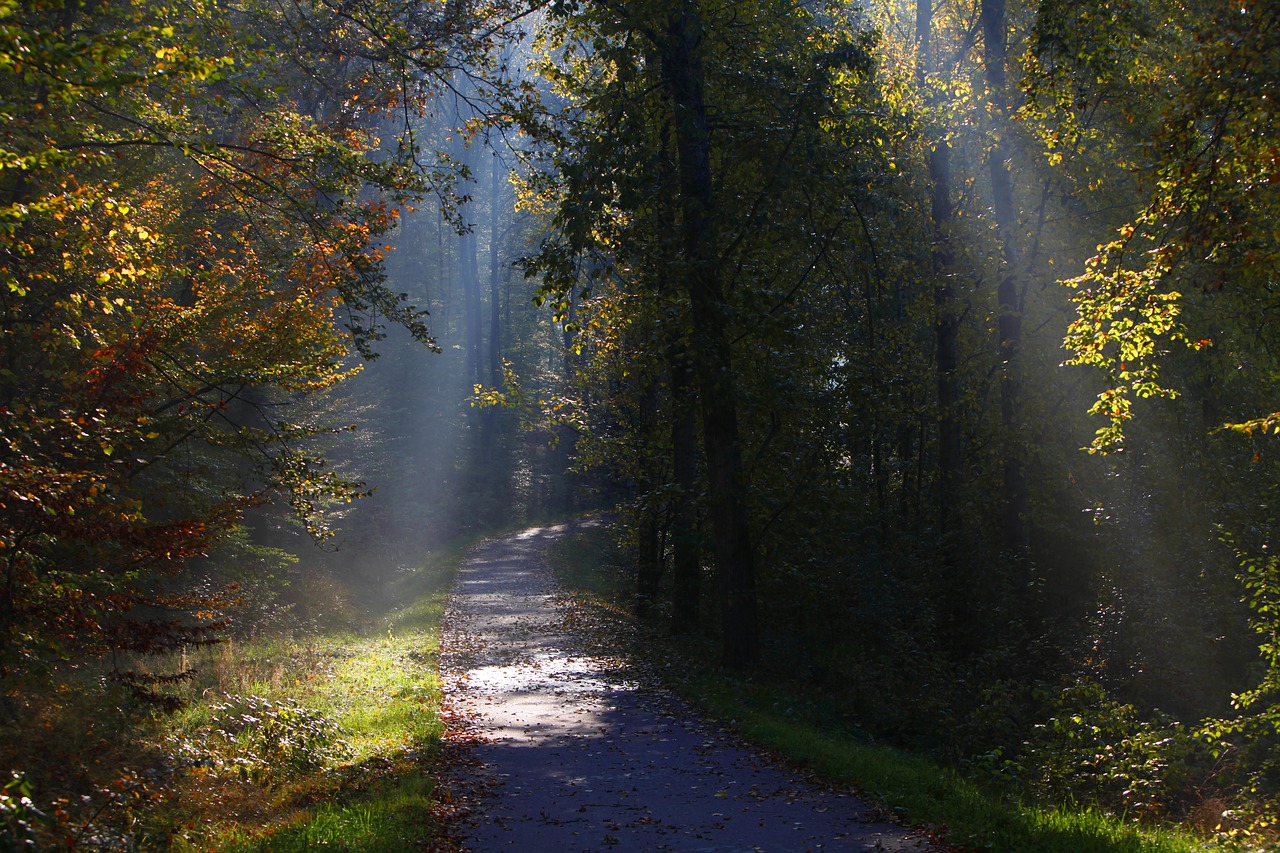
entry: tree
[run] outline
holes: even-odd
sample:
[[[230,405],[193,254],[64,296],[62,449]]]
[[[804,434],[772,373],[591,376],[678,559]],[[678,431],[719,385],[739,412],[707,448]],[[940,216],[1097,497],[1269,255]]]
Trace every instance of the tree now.
[[[1008,101],[1005,0],[983,0],[980,13],[984,41],[983,64],[987,87],[986,96],[991,112],[993,139],[986,159],[991,184],[992,213],[1002,256],[997,288],[998,322],[1001,368],[1000,381],[1001,419],[1004,432],[1002,518],[1006,546],[1016,561],[1025,566],[1029,558],[1030,538],[1028,531],[1029,500],[1021,447],[1019,383],[1021,332],[1023,262],[1018,244],[1018,218],[1008,161],[1010,155],[1008,145],[1010,107]],[[1023,587],[1030,582],[1029,571],[1024,571]]]
[[[1132,417],[1135,399],[1175,396],[1180,392],[1163,381],[1160,369],[1169,342],[1183,342],[1195,349],[1217,343],[1211,317],[1232,311],[1230,302],[1255,300],[1258,287],[1268,288],[1269,270],[1280,245],[1269,227],[1278,199],[1271,180],[1273,151],[1268,132],[1274,125],[1271,104],[1278,81],[1271,59],[1276,48],[1276,11],[1265,4],[1219,9],[1189,24],[1181,45],[1195,48],[1190,65],[1179,74],[1187,84],[1158,107],[1151,158],[1137,165],[1149,176],[1146,200],[1131,220],[1119,226],[1118,237],[1102,243],[1082,274],[1069,281],[1079,315],[1068,331],[1065,345],[1074,352],[1072,363],[1096,366],[1107,376],[1108,385],[1090,411],[1106,420],[1091,446],[1096,450],[1113,449],[1122,445],[1124,424]],[[1185,292],[1197,288],[1223,293],[1198,304],[1209,326],[1197,337],[1184,319]],[[1244,433],[1269,428],[1277,421],[1272,414],[1242,418],[1232,426]]]
[[[848,209],[871,182],[863,162],[883,162],[884,153],[858,135],[876,138],[874,112],[866,109],[869,39],[855,28],[824,31],[807,9],[737,6],[731,19],[698,4],[632,4],[622,9],[583,8],[556,20],[556,61],[547,71],[569,102],[557,140],[556,230],[532,268],[555,291],[577,288],[579,270],[589,271],[588,283],[614,278],[665,307],[668,344],[645,335],[670,355],[661,405],[680,411],[688,388],[696,395],[715,548],[725,661],[745,666],[757,656],[756,536],[762,520],[771,527],[795,505],[797,461],[807,474],[830,448],[813,446],[791,457],[790,427],[801,435],[803,418],[781,403],[824,383],[833,355],[818,337],[809,348],[788,324],[823,315],[809,299],[827,288],[845,294],[844,270],[834,260],[855,216]],[[645,439],[673,454],[663,476],[692,470],[686,439],[674,433]],[[665,505],[673,520],[687,518],[685,500],[696,492],[685,475],[662,491],[678,498]],[[802,363],[817,375],[787,376],[786,365]],[[689,553],[683,552],[681,578],[693,578]],[[679,520],[681,542],[691,539],[692,524]],[[754,353],[779,353],[772,364]],[[877,275],[866,275],[869,289],[878,288]],[[869,160],[848,159],[853,148]],[[638,383],[653,374],[632,371]],[[806,355],[787,360],[796,347]]]
[[[657,39],[663,79],[671,105],[677,163],[682,244],[678,272],[680,285],[690,302],[707,467],[717,567],[723,589],[723,659],[727,666],[740,669],[755,665],[759,654],[758,622],[755,583],[755,555],[749,525],[737,412],[737,385],[731,355],[716,228],[717,208],[712,185],[711,146],[702,66],[703,18],[698,3],[687,0],[668,13],[664,35]]]
[[[137,0],[109,8],[73,2],[44,6],[0,3],[0,107],[6,115],[0,179],[0,329],[4,343],[0,378],[3,595],[0,606],[0,666],[20,672],[51,648],[68,654],[118,648],[152,651],[211,640],[224,623],[232,594],[191,595],[167,579],[236,525],[243,510],[275,495],[283,495],[320,536],[325,506],[357,496],[361,486],[332,472],[307,444],[331,426],[290,418],[289,401],[330,387],[347,375],[350,350],[370,357],[387,321],[400,324],[429,346],[423,315],[385,285],[377,240],[397,222],[396,204],[446,176],[416,171],[411,135],[384,147],[372,116],[410,96],[410,76],[444,68],[450,39],[471,28],[464,15],[428,16],[397,29],[391,25],[400,12],[371,2],[351,9],[282,9],[250,3],[227,8],[181,8]]]

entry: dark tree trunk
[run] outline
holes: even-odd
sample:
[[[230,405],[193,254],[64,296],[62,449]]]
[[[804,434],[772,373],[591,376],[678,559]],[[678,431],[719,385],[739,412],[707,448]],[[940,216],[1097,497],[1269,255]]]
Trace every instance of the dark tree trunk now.
[[[941,546],[941,562],[944,579],[942,595],[944,619],[953,642],[959,649],[970,636],[974,616],[971,596],[964,594],[971,584],[957,512],[964,465],[958,370],[959,320],[953,283],[955,260],[950,235],[955,212],[951,199],[950,147],[944,138],[939,138],[930,150],[927,165],[931,188],[931,220],[933,228],[934,334],[936,389],[938,412],[938,464],[937,520]],[[938,97],[928,90],[928,74],[935,71],[933,36],[933,10],[931,0],[917,0],[917,85],[935,105]]]
[[[929,153],[928,170],[931,187],[931,218],[934,231],[935,316],[934,339],[935,343],[939,449],[938,467],[939,481],[939,527],[945,541],[950,538],[953,514],[957,499],[956,492],[963,469],[963,439],[959,414],[960,393],[957,376],[959,319],[955,307],[955,294],[952,282],[954,259],[949,233],[954,215],[951,197],[950,149],[945,139],[939,139]],[[917,84],[923,92],[927,86],[927,75],[933,68],[932,18],[933,14],[931,0],[917,0]]]
[[[959,322],[952,279],[954,262],[948,234],[951,222],[949,148],[941,141],[929,157],[929,172],[932,183],[932,216],[935,229],[936,250],[935,254],[937,283],[934,288],[937,397],[939,413],[939,521],[944,538],[951,533],[953,511],[957,503],[957,490],[963,471],[963,437],[960,416],[960,393],[957,371],[959,362],[958,353]]]
[[[671,510],[671,530],[673,555],[672,628],[675,633],[691,633],[697,625],[700,615],[701,558],[695,517],[697,480],[696,413],[688,351],[681,331],[675,331],[667,351],[671,405],[671,434],[673,473],[675,489]]]
[[[482,365],[482,316],[481,295],[477,259],[477,243],[474,231],[470,229],[459,235],[459,271],[464,294],[465,328],[465,340],[468,376],[472,382],[478,382],[483,380]]]
[[[471,217],[473,205],[469,202],[459,206],[458,213],[462,229],[458,241],[458,266],[460,283],[463,291],[464,319],[464,343],[467,361],[467,375],[472,383],[483,382],[483,328],[481,284],[479,278],[477,241],[475,231],[476,224]],[[474,148],[460,147],[459,160],[474,172],[476,153]]]
[[[436,249],[437,267],[436,272],[437,280],[440,284],[440,308],[438,321],[448,334],[452,330],[450,323],[450,307],[453,303],[452,293],[453,265],[450,261],[445,235],[446,227],[446,219],[442,209],[435,220],[436,228]]]
[[[495,389],[502,386],[501,328],[500,273],[501,180],[505,174],[496,155],[491,158],[490,188],[489,255],[489,300],[488,361],[488,384]],[[493,464],[501,411],[500,407],[492,406],[485,410],[481,423],[481,462],[486,466]]]
[[[727,313],[717,257],[710,144],[699,47],[702,39],[700,11],[696,2],[683,0],[669,19],[663,53],[663,76],[673,107],[678,164],[683,258],[679,274],[690,299],[707,462],[716,563],[722,591],[723,663],[730,668],[749,668],[758,661],[759,645],[754,556],[749,527],[736,404],[736,383],[731,356]]]
[[[665,560],[663,542],[661,493],[666,482],[665,460],[661,454],[643,453],[636,470],[640,517],[637,532],[636,587],[635,611],[642,617],[650,615],[658,601]],[[661,422],[659,393],[660,377],[654,373],[646,370],[641,372],[640,383],[639,417],[633,425],[639,435],[656,437]]]
[[[636,582],[636,613],[642,617],[650,615],[658,598],[662,574],[663,564],[660,526],[657,508],[652,501],[645,509],[639,526]]]
[[[1006,83],[1006,29],[1004,0],[982,0],[981,15],[984,40],[984,64],[988,101],[994,126],[994,140],[988,162],[992,191],[992,210],[1002,254],[1002,266],[997,293],[1001,367],[1000,388],[1003,441],[1003,494],[1001,520],[1006,546],[1025,576],[1029,569],[1028,494],[1021,441],[1018,367],[1021,332],[1020,278],[1022,274],[1017,244],[1017,217],[1008,162],[1007,136],[1009,129]]]

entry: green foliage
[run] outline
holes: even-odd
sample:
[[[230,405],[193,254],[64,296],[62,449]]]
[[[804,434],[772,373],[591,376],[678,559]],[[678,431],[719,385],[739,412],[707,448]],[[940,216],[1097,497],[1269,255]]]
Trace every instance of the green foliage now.
[[[1190,722],[1222,711],[1250,661],[1229,559],[1214,545],[1213,523],[1228,518],[1254,526],[1268,515],[1277,468],[1259,434],[1276,432],[1274,356],[1276,12],[1269,4],[1040,2],[1008,4],[1005,32],[982,32],[971,6],[884,3],[860,13],[838,3],[793,7],[695,4],[708,103],[719,269],[722,276],[766,638],[765,662],[823,692],[836,720],[1018,779],[1032,795],[1089,802],[1132,818],[1177,818],[1245,783],[1206,753]],[[546,172],[529,180],[525,201],[548,216],[552,231],[529,266],[575,329],[572,400],[579,464],[609,471],[627,487],[621,506],[638,559],[668,593],[678,498],[688,492],[704,532],[708,459],[688,491],[674,485],[678,374],[667,355],[690,345],[691,304],[674,284],[683,276],[679,160],[661,66],[663,22],[674,6],[641,2],[616,15],[586,3],[558,6],[542,36],[544,78],[566,108],[563,123],[544,131]],[[993,221],[992,158],[1012,176],[1012,219]],[[1007,46],[1007,116],[995,104],[984,58]],[[1248,741],[1264,754],[1272,740],[1264,719],[1234,736],[1230,761]],[[1027,504],[1009,515],[1017,480],[1028,485]],[[1027,536],[1011,546],[1012,520]]]
[[[335,513],[368,491],[356,476],[324,459],[343,423],[313,401],[353,373],[352,355],[371,358],[392,323],[423,347],[433,347],[422,309],[388,285],[383,262],[403,204],[430,189],[446,194],[459,165],[421,155],[412,123],[462,60],[481,66],[498,37],[472,38],[477,18],[498,13],[498,5],[469,5],[444,14],[404,15],[399,7],[372,0],[344,8],[243,3],[171,5],[156,1],[27,3],[0,1],[0,271],[0,478],[2,587],[0,667],[18,672],[44,657],[71,657],[123,650],[160,652],[213,640],[226,625],[230,591],[185,583],[184,564],[207,553],[265,501],[286,502],[315,538],[328,538]]]
[[[32,790],[30,785],[20,773],[12,772],[9,780],[0,791],[0,849],[6,853],[37,849],[37,826],[45,822],[45,816],[35,805],[31,798]]]
[[[502,230],[494,200],[491,306],[500,317],[500,271],[521,241],[540,247],[525,263],[560,329],[525,312],[502,338],[502,389],[474,386],[474,456],[511,486],[503,495],[465,485],[465,504],[436,512],[448,530],[550,504],[559,467],[606,471],[654,571],[670,565],[678,521],[705,535],[708,460],[694,458],[695,484],[677,486],[673,423],[699,401],[679,364],[697,351],[681,228],[698,209],[684,205],[668,60],[676,11],[693,12],[706,106],[720,316],[731,352],[736,411],[771,664],[825,691],[836,724],[924,745],[1053,797],[1083,799],[1134,816],[1176,813],[1205,767],[1200,745],[1159,708],[1219,714],[1234,690],[1238,713],[1199,726],[1220,764],[1214,780],[1251,832],[1265,828],[1279,784],[1280,570],[1269,555],[1238,558],[1262,653],[1261,676],[1240,692],[1249,638],[1227,557],[1214,551],[1212,523],[1245,529],[1265,523],[1279,470],[1261,436],[1277,434],[1274,277],[1280,258],[1275,101],[1280,94],[1275,3],[1040,1],[1008,4],[1008,116],[993,113],[973,8],[947,4],[749,3],[553,3],[537,21],[538,82],[486,80],[509,4],[199,4],[0,1],[0,672],[18,679],[91,654],[133,652],[175,664],[121,677],[140,697],[197,696],[187,658],[224,631],[239,596],[259,629],[335,613],[356,627],[352,597],[323,583],[285,588],[288,549],[248,538],[261,501],[280,499],[321,539],[364,487],[350,467],[326,461],[356,405],[315,405],[350,374],[348,355],[372,355],[392,322],[430,346],[423,312],[384,277],[384,241],[398,235],[403,273],[447,327],[457,277],[437,224],[459,225],[469,202],[451,178],[474,170],[460,140],[478,140],[482,119],[455,112],[447,129],[416,118],[436,94],[478,101],[497,95],[543,149],[520,152],[542,168],[521,178],[521,206],[548,231]],[[388,716],[353,711],[345,735],[324,728],[345,713],[338,702],[249,697],[191,745],[252,775],[324,755],[384,724],[428,742],[431,732],[404,723],[433,697],[428,681],[397,682],[431,654],[396,646],[370,655],[287,653],[386,701]],[[346,515],[403,564],[418,560],[419,494],[459,473],[419,461],[417,441],[379,445],[358,461],[412,481],[375,516]],[[1030,482],[1028,553],[1012,560],[997,524],[1011,471]],[[217,691],[243,695],[288,683],[282,657],[267,652]],[[406,421],[440,407],[398,373],[378,391]],[[1007,158],[1018,222],[992,220],[991,157]],[[432,217],[403,222],[401,202],[426,190],[438,195]],[[399,614],[406,630],[434,624],[435,597]],[[369,813],[336,809],[325,821],[361,833]],[[1102,391],[1060,367],[1064,333],[1070,365],[1089,365]],[[1084,657],[1108,674],[1107,689],[1074,675]],[[943,424],[954,428],[954,467],[943,471]],[[995,295],[1007,272],[1020,281],[1014,299]],[[1004,345],[1013,322],[1025,329],[1017,354]],[[1024,392],[1006,408],[1001,387],[1016,379]],[[954,329],[950,362],[936,333]],[[927,40],[912,12],[932,14]]]
[[[432,836],[433,828],[423,820],[432,806],[432,786],[428,780],[408,779],[398,786],[384,791],[377,797],[360,796],[346,803],[323,802],[307,822],[297,826],[287,826],[263,839],[236,841],[230,838],[222,849],[243,853],[258,851],[265,853],[303,853],[320,848],[337,851],[391,853],[414,853],[421,850],[426,839]]]
[[[797,761],[813,766],[826,776],[865,791],[910,820],[947,827],[946,839],[985,850],[1019,853],[1030,850],[1063,853],[1126,851],[1159,853],[1188,853],[1205,848],[1196,839],[1174,832],[1140,829],[1103,811],[1074,805],[1055,807],[1009,799],[989,791],[928,760],[849,737],[822,726],[795,720],[759,707],[738,690],[728,698],[714,685],[694,688],[722,716],[731,717],[745,734]]]
[[[1254,615],[1250,624],[1260,639],[1258,647],[1265,665],[1264,675],[1256,687],[1235,697],[1236,705],[1245,710],[1260,704],[1280,700],[1280,557],[1269,552],[1269,545],[1262,544],[1260,553],[1250,553],[1238,548],[1235,553],[1240,560],[1241,572],[1238,576],[1246,595],[1246,602]]]
[[[1257,552],[1238,545],[1234,548],[1240,563],[1239,580],[1245,591],[1247,603],[1253,614],[1251,625],[1259,639],[1258,648],[1262,661],[1262,675],[1253,688],[1233,695],[1233,704],[1240,713],[1233,717],[1205,720],[1198,734],[1223,766],[1223,774],[1240,787],[1244,797],[1224,822],[1224,829],[1233,837],[1268,837],[1280,824],[1280,558],[1270,552],[1267,544],[1262,544]]]
[[[1169,719],[1145,719],[1134,706],[1112,699],[1101,684],[1083,680],[1042,699],[1051,716],[1035,724],[1028,740],[1016,752],[1018,758],[999,767],[1049,801],[1078,800],[1138,819],[1151,819],[1177,810],[1191,782],[1190,771],[1197,742],[1183,726]]]
[[[1100,394],[1088,413],[1105,417],[1109,423],[1097,431],[1089,452],[1113,451],[1122,445],[1124,423],[1132,418],[1133,398],[1176,397],[1178,392],[1160,382],[1158,342],[1165,340],[1190,342],[1179,318],[1181,293],[1159,289],[1171,269],[1166,265],[1154,263],[1141,270],[1125,269],[1117,258],[1132,250],[1125,239],[1099,248],[1099,256],[1089,261],[1087,273],[1066,283],[1079,291],[1075,297],[1079,317],[1070,324],[1064,344],[1074,354],[1067,364],[1092,366],[1107,371],[1114,385]],[[1144,258],[1153,252],[1139,252]]]
[[[1011,769],[1006,761],[1000,783],[973,773],[962,775],[925,756],[876,742],[846,717],[832,714],[830,697],[816,694],[790,676],[745,678],[731,675],[714,665],[711,648],[699,643],[659,641],[659,655],[650,646],[640,652],[664,662],[656,671],[679,691],[750,738],[788,760],[879,801],[894,817],[938,829],[943,842],[1002,853],[1191,853],[1212,848],[1189,834],[1137,826],[1121,801],[1104,805],[1078,802],[1067,783],[1055,790],[1066,794],[1037,799],[1035,789],[1010,782]],[[1047,702],[1062,702],[1057,713],[1067,719],[1046,724],[1036,761],[1064,761],[1062,767],[1093,784],[1087,764],[1109,775],[1103,786],[1110,791],[1131,783],[1146,797],[1169,793],[1160,786],[1177,778],[1160,770],[1164,763],[1178,761],[1179,748],[1160,742],[1178,727],[1164,731],[1137,718],[1132,707],[1110,700],[1097,684],[1082,685],[1041,697]],[[625,587],[617,581],[617,550],[600,527],[558,541],[550,552],[560,580],[573,590],[615,605],[625,596]],[[992,689],[982,707],[984,734],[1016,738],[1018,728],[990,731],[987,724],[1022,710],[1014,707],[1013,692]],[[1109,738],[1121,744],[1122,759],[1102,743]],[[1085,713],[1098,723],[1084,723]],[[935,714],[933,724],[946,724]]]
[[[1079,315],[1070,326],[1064,345],[1073,353],[1070,363],[1094,365],[1107,374],[1108,386],[1091,410],[1109,421],[1095,436],[1093,451],[1117,448],[1134,398],[1176,395],[1178,388],[1160,377],[1159,365],[1168,360],[1167,344],[1179,341],[1198,349],[1214,344],[1236,347],[1235,334],[1221,341],[1222,319],[1234,314],[1233,302],[1252,303],[1257,287],[1267,291],[1280,244],[1272,224],[1280,199],[1272,182],[1274,146],[1267,141],[1275,122],[1271,101],[1280,79],[1273,60],[1277,46],[1276,10],[1268,4],[1242,4],[1238,7],[1212,6],[1201,16],[1177,10],[1157,41],[1167,46],[1162,56],[1136,46],[1079,55],[1106,66],[1096,70],[1096,99],[1148,131],[1152,140],[1118,148],[1128,133],[1097,139],[1132,160],[1131,170],[1145,176],[1143,195],[1132,195],[1133,216],[1119,230],[1121,238],[1102,242],[1081,275],[1068,280]],[[1172,64],[1189,86],[1153,90],[1161,94],[1142,117],[1134,115],[1134,104],[1109,86],[1113,77],[1154,80]],[[1186,295],[1194,289],[1221,294],[1200,302],[1206,313],[1198,326],[1183,322]],[[1239,422],[1246,432],[1266,425],[1267,418],[1254,415]],[[1069,80],[1070,58],[1055,73]]]
[[[175,758],[190,766],[210,766],[236,774],[242,779],[259,783],[282,780],[293,773],[306,772],[333,765],[352,756],[351,746],[344,738],[345,732],[335,719],[320,711],[306,707],[293,698],[276,701],[257,696],[224,695],[225,701],[210,706],[211,717],[207,725],[190,735],[174,735]]]

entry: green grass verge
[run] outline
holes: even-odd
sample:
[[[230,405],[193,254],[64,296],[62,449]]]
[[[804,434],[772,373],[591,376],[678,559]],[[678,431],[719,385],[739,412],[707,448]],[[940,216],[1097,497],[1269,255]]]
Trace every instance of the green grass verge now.
[[[662,649],[662,655],[679,655],[684,665],[662,668],[676,689],[751,740],[795,764],[810,768],[826,779],[852,788],[878,801],[911,824],[936,828],[945,841],[967,849],[1012,853],[1188,853],[1222,848],[1173,828],[1144,828],[1094,809],[1030,805],[982,787],[926,758],[861,740],[841,731],[833,731],[805,714],[805,706],[778,684],[729,676],[714,665],[707,646],[687,643]],[[586,599],[615,610],[630,597],[630,581],[623,560],[606,529],[586,529],[555,543],[548,556],[561,584]]]
[[[444,602],[462,552],[461,548],[398,580],[395,599],[406,603],[363,631],[237,642],[207,650],[205,659],[191,659],[202,676],[189,689],[191,702],[185,711],[166,722],[160,740],[209,744],[207,732],[218,722],[216,707],[228,695],[256,696],[273,703],[293,701],[339,726],[343,758],[299,771],[263,770],[264,778],[234,779],[236,743],[220,741],[211,754],[220,762],[192,771],[183,800],[161,817],[171,825],[166,846],[176,851],[305,851],[321,849],[392,852],[421,850],[438,835],[431,767],[444,728],[439,715],[438,641]]]
[[[727,721],[743,735],[797,764],[814,769],[821,776],[871,796],[912,824],[936,827],[949,842],[973,849],[1019,853],[1188,853],[1218,848],[1175,829],[1143,828],[1092,809],[1030,805],[987,790],[928,759],[827,730],[803,718],[774,709],[775,693],[767,687],[702,669],[697,677],[682,681],[679,688],[718,718]]]

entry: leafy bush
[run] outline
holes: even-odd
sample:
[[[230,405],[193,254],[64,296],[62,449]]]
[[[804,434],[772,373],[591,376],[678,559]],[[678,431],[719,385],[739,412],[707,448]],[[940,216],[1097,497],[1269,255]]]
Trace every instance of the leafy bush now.
[[[31,798],[31,790],[29,785],[21,774],[13,772],[10,779],[0,791],[0,851],[36,850],[36,826],[46,821],[45,815],[36,808]]]
[[[320,711],[306,707],[291,699],[275,702],[256,696],[226,695],[226,701],[212,706],[213,718],[193,737],[176,739],[177,752],[185,764],[220,769],[233,768],[243,780],[267,782],[278,774],[314,770],[350,757],[352,749],[343,738],[345,732],[337,722]]]
[[[1274,838],[1280,825],[1280,556],[1270,552],[1266,543],[1251,552],[1224,534],[1224,541],[1233,546],[1242,568],[1238,576],[1246,594],[1245,601],[1253,613],[1250,624],[1259,637],[1258,647],[1265,669],[1256,688],[1232,696],[1233,704],[1241,713],[1233,718],[1205,720],[1199,734],[1220,764],[1222,779],[1238,788],[1240,807],[1224,813],[1220,829],[1228,838],[1262,837]]]
[[[1052,715],[1035,726],[1016,763],[1024,782],[1043,795],[1059,799],[1091,800],[1104,807],[1144,817],[1167,813],[1186,787],[1198,743],[1182,725],[1167,718],[1143,719],[1134,707],[1111,698],[1101,684],[1089,680],[1061,688],[1048,704]]]

